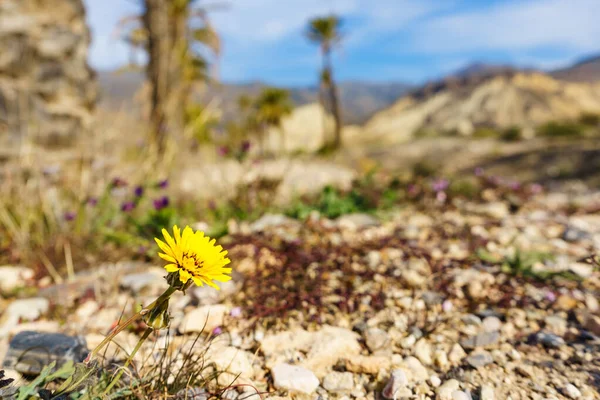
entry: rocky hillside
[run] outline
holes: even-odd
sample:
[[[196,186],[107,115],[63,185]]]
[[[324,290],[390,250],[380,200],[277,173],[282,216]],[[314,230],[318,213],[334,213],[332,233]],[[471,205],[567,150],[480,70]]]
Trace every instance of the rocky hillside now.
[[[472,135],[479,127],[500,128],[520,126],[525,134],[532,134],[535,127],[548,121],[575,118],[579,117],[583,112],[600,112],[600,84],[564,82],[539,72],[523,72],[507,70],[499,74],[454,76],[439,82],[427,85],[398,100],[393,106],[374,115],[365,126],[365,135],[369,140],[406,141],[413,137],[416,132],[433,131],[439,133],[455,132],[464,135]]]

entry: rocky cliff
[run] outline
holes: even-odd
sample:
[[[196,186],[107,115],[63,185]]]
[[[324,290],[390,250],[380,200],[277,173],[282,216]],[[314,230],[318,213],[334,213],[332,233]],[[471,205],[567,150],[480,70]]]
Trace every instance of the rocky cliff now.
[[[46,145],[61,145],[70,143],[84,135],[90,125],[97,94],[94,74],[87,64],[87,58],[90,36],[85,20],[85,11],[82,0],[0,0],[0,142],[4,146],[28,142],[34,142]]]

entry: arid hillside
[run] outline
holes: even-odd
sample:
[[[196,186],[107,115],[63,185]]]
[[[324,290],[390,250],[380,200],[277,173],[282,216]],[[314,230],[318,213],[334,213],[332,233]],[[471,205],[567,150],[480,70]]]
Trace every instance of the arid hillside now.
[[[376,114],[365,124],[363,137],[370,141],[397,142],[407,141],[417,136],[431,133],[440,134],[454,133],[467,136],[472,135],[479,129],[504,129],[515,126],[521,129],[525,137],[535,135],[535,128],[550,121],[576,119],[584,113],[600,113],[600,83],[575,83],[558,80],[540,72],[523,72],[507,71],[501,74],[458,77],[452,77],[438,83],[428,85],[401,98],[391,107]]]

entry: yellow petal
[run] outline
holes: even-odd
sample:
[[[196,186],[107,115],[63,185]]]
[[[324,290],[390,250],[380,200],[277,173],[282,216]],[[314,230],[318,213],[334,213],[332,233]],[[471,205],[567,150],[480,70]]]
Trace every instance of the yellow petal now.
[[[182,238],[184,239],[182,240],[189,239],[189,237],[193,236],[193,230],[191,227],[187,226],[186,226],[183,231]]]
[[[157,238],[155,238],[155,240],[161,250],[163,250],[166,254],[174,256],[172,249],[165,243]]]
[[[180,230],[176,224],[173,229],[174,235],[175,243],[179,245],[181,244],[181,235]]]
[[[159,257],[166,261],[173,263],[177,263],[176,262],[175,258],[169,255],[161,253],[158,253]]]
[[[164,237],[167,243],[170,247],[174,249],[177,248],[177,247],[173,239],[167,230],[163,228],[162,231]]]
[[[212,278],[215,280],[221,282],[226,282],[231,280],[232,278],[230,276],[224,275],[219,275],[221,276],[216,276]]]
[[[164,266],[164,267],[167,272],[175,272],[180,268],[175,264],[168,264]]]
[[[180,280],[182,283],[186,283],[191,277],[191,274],[188,272],[182,269],[181,269],[179,273]]]
[[[204,284],[201,278],[199,277],[194,277],[192,278],[194,283],[198,286],[203,286]]]

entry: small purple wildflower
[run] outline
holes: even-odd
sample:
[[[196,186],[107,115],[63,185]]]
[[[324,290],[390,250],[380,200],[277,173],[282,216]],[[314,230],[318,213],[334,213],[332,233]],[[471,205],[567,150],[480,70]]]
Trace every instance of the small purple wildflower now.
[[[433,191],[437,192],[441,192],[445,191],[448,187],[450,182],[446,179],[440,178],[441,179],[437,179],[432,183],[432,187]]]
[[[129,212],[133,210],[135,207],[135,203],[131,201],[126,201],[128,202],[124,202],[121,206],[121,211],[125,212]]]
[[[65,212],[64,217],[65,220],[68,221],[73,221],[76,217],[77,214],[75,212],[69,211],[67,212]]]
[[[216,327],[212,330],[212,335],[216,335],[214,336],[220,335],[223,331],[221,327],[218,326]]]
[[[167,196],[163,196],[163,197],[154,200],[153,203],[155,210],[157,210],[157,211],[165,208],[169,206],[169,199]]]
[[[556,301],[557,298],[555,293],[551,291],[547,291],[545,294],[545,299],[552,303]]]
[[[240,307],[234,307],[230,312],[230,316],[234,318],[238,318],[242,316],[242,308]]]
[[[483,176],[484,172],[484,169],[481,167],[476,167],[474,170],[474,175],[478,177],[479,177]]]
[[[137,186],[134,190],[134,195],[139,198],[140,197],[142,197],[144,193],[144,188],[141,186]]]
[[[93,207],[97,205],[98,201],[99,200],[95,197],[91,197],[87,199],[87,204]]]
[[[169,183],[167,179],[166,179],[159,181],[157,185],[159,187],[157,188],[163,189],[167,188]]]
[[[241,144],[241,151],[244,153],[248,152],[250,150],[251,146],[251,145],[250,141],[246,140],[244,140]]]

